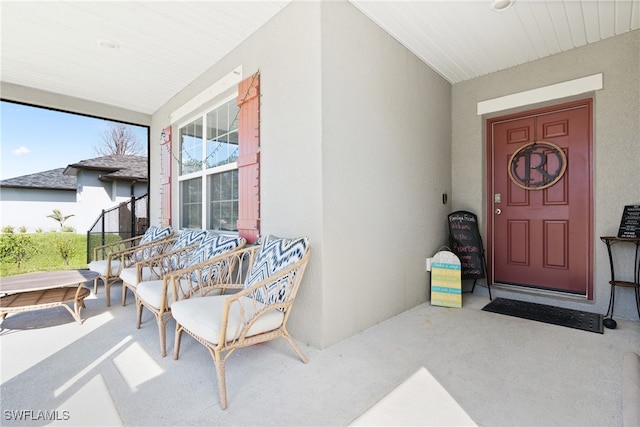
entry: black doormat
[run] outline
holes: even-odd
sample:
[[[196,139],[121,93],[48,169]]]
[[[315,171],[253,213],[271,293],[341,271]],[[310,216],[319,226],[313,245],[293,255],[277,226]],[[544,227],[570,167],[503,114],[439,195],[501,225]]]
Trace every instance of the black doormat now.
[[[497,298],[485,306],[482,310],[526,319],[599,333],[603,334],[603,316],[600,314],[557,307],[542,304],[519,301],[501,298]]]

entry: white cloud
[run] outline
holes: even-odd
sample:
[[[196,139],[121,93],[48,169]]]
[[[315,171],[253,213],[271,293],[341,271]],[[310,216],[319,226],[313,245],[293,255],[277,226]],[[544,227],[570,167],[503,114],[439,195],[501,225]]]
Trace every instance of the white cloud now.
[[[29,149],[23,146],[20,146],[19,148],[12,150],[12,153],[17,156],[21,156],[20,155],[29,153],[30,151]]]

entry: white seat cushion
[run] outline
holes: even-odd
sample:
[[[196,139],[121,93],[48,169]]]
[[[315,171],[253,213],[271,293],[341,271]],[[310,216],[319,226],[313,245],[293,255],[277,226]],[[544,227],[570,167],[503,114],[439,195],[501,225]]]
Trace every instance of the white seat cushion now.
[[[88,264],[89,270],[96,272],[105,278],[107,275],[112,276],[117,276],[120,271],[120,260],[116,259],[111,259],[111,271],[108,275],[107,266],[107,260],[99,260],[93,261]]]
[[[150,280],[148,281],[144,281],[138,284],[136,288],[136,292],[143,301],[155,308],[160,308],[163,280]],[[174,301],[173,288],[170,283],[167,288],[167,296],[166,303],[169,308]],[[185,289],[189,287],[189,281],[186,279],[180,279]],[[215,290],[211,293],[215,292],[216,294],[220,292],[220,290]],[[199,297],[197,294],[190,297],[195,298]]]
[[[126,268],[121,271],[119,276],[125,283],[134,287],[138,286],[137,275],[137,271],[136,267],[129,267],[131,268]],[[142,277],[141,281],[148,281],[152,279],[152,274],[150,269],[146,267],[143,267],[142,272]]]
[[[213,344],[217,344],[219,340],[221,318],[224,302],[229,297],[225,295],[219,295],[178,301],[173,303],[171,307],[174,319],[187,329],[196,335]],[[239,304],[243,304],[246,321],[257,311],[266,306],[252,298],[242,297],[230,306],[226,336],[226,340],[231,341],[240,335],[242,321]],[[260,317],[251,327],[247,336],[252,336],[276,329],[281,325],[284,319],[284,313],[277,310],[269,310]]]
[[[138,297],[153,307],[158,308],[160,307],[163,280],[152,280],[150,281],[144,281],[137,285],[136,290]],[[171,285],[169,284],[167,291],[167,306],[171,306],[173,299],[173,290]]]

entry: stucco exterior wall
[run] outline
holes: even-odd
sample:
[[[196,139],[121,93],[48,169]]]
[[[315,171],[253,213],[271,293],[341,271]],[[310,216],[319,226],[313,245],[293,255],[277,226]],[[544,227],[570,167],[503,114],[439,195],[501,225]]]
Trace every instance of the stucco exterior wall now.
[[[59,230],[59,224],[46,216],[52,213],[53,209],[58,209],[65,215],[75,214],[76,191],[59,191],[28,189],[2,188],[0,206],[0,228],[7,226],[14,227],[16,233],[21,227],[25,227],[28,232]],[[77,228],[77,222],[71,218],[64,224]]]
[[[442,193],[451,193],[451,117],[450,84],[348,2],[322,2],[322,89],[323,283],[323,339],[326,344],[335,343],[427,300],[429,296],[429,277],[425,267],[425,258],[433,256],[447,240],[447,217],[451,204],[442,204]]]
[[[294,2],[153,115],[151,131],[151,177],[159,175],[159,138],[161,130],[170,124],[169,116],[176,110],[241,64],[245,78],[259,69],[261,81],[261,232],[285,236],[308,235],[313,253],[289,326],[295,338],[317,347],[326,347],[426,300],[429,286],[424,260],[446,242],[446,214],[450,206],[441,204],[442,193],[450,193],[450,85],[346,1],[334,2]],[[159,199],[152,199],[152,221],[159,221]],[[151,194],[157,194],[160,185],[152,180]],[[177,212],[178,192],[173,195],[173,212]],[[177,156],[178,141],[174,135],[174,151]],[[174,161],[173,176],[178,168]]]
[[[81,171],[78,175],[78,183],[81,184],[81,193],[77,193],[77,203],[74,209],[76,216],[77,232],[86,232],[91,227],[101,214],[103,209],[109,209],[114,207],[121,203],[127,203],[131,198],[131,194],[132,190],[129,182],[117,182],[100,181],[98,172],[86,171]],[[136,183],[133,189],[134,198],[147,194],[147,183]],[[139,217],[145,217],[147,212],[139,213]]]
[[[28,232],[34,232],[39,229],[43,231],[58,230],[60,225],[52,219],[46,217],[55,209],[60,210],[63,215],[74,215],[65,222],[65,226],[73,227],[77,233],[86,233],[101,214],[102,210],[114,207],[120,203],[129,201],[131,196],[131,186],[124,183],[103,182],[98,179],[98,174],[94,172],[80,172],[78,178],[80,192],[72,191],[4,188],[0,189],[0,227],[12,226],[18,231],[19,227],[25,226]],[[146,183],[137,183],[134,189],[134,194],[137,198],[147,193]],[[147,216],[145,211],[141,216]]]
[[[552,298],[555,305],[603,313],[607,311],[610,288],[608,283],[610,275],[606,248],[598,236],[617,234],[624,204],[640,204],[640,29],[616,37],[475,79],[454,85],[452,92],[453,99],[452,160],[453,208],[475,210],[486,227],[485,166],[485,118],[475,114],[478,102],[591,75],[603,72],[604,88],[577,98],[594,97],[594,252],[594,300],[590,301],[535,295],[536,300],[544,302]],[[632,289],[618,289],[615,316],[637,319]],[[628,281],[632,260],[623,256],[619,271],[623,275],[626,267]],[[519,294],[518,299],[533,299],[533,294]],[[541,105],[522,106],[516,110],[530,109]],[[495,112],[492,116],[503,115],[514,111]],[[551,103],[559,103],[564,100],[555,100]]]

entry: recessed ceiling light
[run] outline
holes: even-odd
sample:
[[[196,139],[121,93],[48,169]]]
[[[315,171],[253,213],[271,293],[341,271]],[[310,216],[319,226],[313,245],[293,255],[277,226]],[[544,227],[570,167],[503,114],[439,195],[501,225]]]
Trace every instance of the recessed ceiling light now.
[[[105,48],[111,49],[115,49],[119,48],[119,46],[116,42],[106,39],[98,39],[97,42],[98,45]]]
[[[515,2],[515,0],[492,0],[490,6],[492,10],[500,12],[505,10],[512,6]]]

